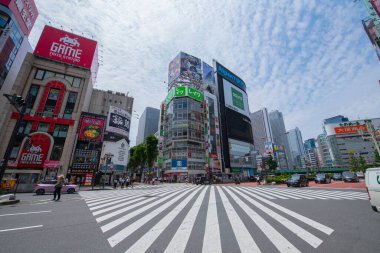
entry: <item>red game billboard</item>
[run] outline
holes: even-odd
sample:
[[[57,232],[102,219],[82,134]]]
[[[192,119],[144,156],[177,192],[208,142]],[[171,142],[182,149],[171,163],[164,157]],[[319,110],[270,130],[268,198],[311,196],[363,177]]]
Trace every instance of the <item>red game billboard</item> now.
[[[37,132],[38,133],[32,133],[30,137],[25,138],[18,158],[18,167],[23,167],[36,168],[34,167],[42,168],[44,164],[45,160],[47,160],[49,155],[50,155],[53,144],[52,137],[45,133],[41,133]]]
[[[34,0],[0,0],[0,4],[3,5],[7,6],[13,13],[24,34],[28,36],[36,20],[38,15],[38,11],[36,6],[34,2]]]
[[[98,141],[102,141],[106,122],[106,117],[102,116],[103,115],[98,115],[87,113],[82,113],[80,123],[79,129],[78,136],[80,140],[91,141],[97,142]]]
[[[34,52],[34,55],[70,64],[89,69],[91,69],[96,52],[97,48],[97,42],[93,40],[89,39],[58,29],[49,26],[45,26],[43,30]]]

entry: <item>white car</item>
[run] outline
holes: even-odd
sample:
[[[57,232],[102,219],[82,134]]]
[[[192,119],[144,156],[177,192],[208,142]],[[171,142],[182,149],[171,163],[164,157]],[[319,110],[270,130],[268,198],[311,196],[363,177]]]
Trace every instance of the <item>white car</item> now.
[[[365,178],[366,186],[372,208],[375,212],[380,212],[380,168],[370,168],[366,170]]]

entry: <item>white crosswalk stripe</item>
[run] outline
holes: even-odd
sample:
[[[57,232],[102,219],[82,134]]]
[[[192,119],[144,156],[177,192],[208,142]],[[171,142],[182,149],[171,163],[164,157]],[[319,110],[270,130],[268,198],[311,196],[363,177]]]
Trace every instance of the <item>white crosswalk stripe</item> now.
[[[228,252],[224,247],[233,246],[236,252],[267,252],[267,248],[281,252],[303,252],[307,246],[306,252],[318,248],[335,230],[313,219],[281,205],[285,201],[341,201],[368,199],[364,192],[329,190],[317,190],[271,187],[221,186],[202,186],[184,185],[178,186],[164,185],[159,187],[152,186],[145,189],[86,192],[80,193],[106,237],[111,248],[117,252]],[[225,236],[229,236],[228,245],[224,242]]]

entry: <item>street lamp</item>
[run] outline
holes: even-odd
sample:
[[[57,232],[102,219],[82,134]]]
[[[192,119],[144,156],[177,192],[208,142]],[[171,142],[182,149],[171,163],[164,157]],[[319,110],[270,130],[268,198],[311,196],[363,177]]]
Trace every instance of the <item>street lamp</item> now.
[[[21,96],[14,94],[15,95],[3,94],[8,100],[12,106],[16,109],[20,116],[17,120],[14,128],[11,135],[8,145],[6,149],[0,169],[0,182],[1,184],[2,180],[5,170],[8,165],[9,158],[11,154],[21,122],[23,121],[23,119],[26,109],[25,102],[24,100]]]

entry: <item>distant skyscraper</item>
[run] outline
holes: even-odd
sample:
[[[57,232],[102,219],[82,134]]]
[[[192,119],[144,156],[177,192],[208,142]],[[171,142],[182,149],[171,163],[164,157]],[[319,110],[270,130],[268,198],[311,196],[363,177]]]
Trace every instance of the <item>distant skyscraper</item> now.
[[[341,115],[338,115],[333,117],[325,119],[324,118],[324,122],[322,123],[326,124],[337,123],[346,122],[350,120],[348,118]]]
[[[295,129],[292,129],[288,131],[287,135],[291,154],[291,158],[293,162],[296,167],[301,167],[301,168],[305,166],[304,159],[305,150],[303,144],[301,131],[300,131],[297,126]]]
[[[332,165],[332,161],[331,156],[329,152],[329,150],[326,139],[326,135],[324,134],[319,134],[316,140],[317,144],[317,149],[319,162],[321,167],[331,167]]]
[[[277,145],[282,146],[285,151],[286,157],[287,162],[281,162],[280,167],[285,167],[292,168],[293,166],[291,159],[288,159],[291,157],[290,154],[289,144],[287,138],[285,125],[282,113],[277,110],[273,111],[268,114],[272,132],[273,136],[273,141],[275,145]]]
[[[136,145],[138,145],[144,142],[146,137],[151,134],[155,134],[158,130],[158,126],[160,114],[160,110],[155,108],[147,107],[146,107],[144,111],[139,120],[138,131],[136,139]]]
[[[305,150],[309,150],[317,148],[316,147],[315,139],[314,138],[310,138],[312,139],[309,139],[304,142],[304,146]]]
[[[255,150],[259,151],[260,155],[266,152],[265,145],[266,142],[274,142],[271,127],[269,120],[267,108],[264,108],[260,110],[253,113],[250,113],[250,117],[252,126],[253,135],[255,147]]]
[[[306,167],[313,167],[313,168],[317,167],[318,163],[318,157],[315,140],[316,139],[312,138],[307,140],[304,142],[305,154],[304,158],[305,156]]]

